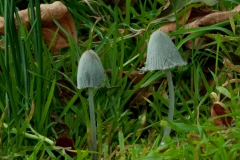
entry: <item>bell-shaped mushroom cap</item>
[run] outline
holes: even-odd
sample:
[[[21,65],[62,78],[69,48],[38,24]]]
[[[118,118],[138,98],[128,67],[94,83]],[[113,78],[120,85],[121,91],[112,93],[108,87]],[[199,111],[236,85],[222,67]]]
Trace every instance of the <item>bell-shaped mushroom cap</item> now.
[[[148,45],[147,55],[146,66],[144,69],[145,71],[150,70],[150,71],[155,70],[164,70],[172,68],[176,66],[179,66],[186,65],[186,64],[185,60],[184,62],[179,52],[176,47],[173,43],[169,36],[163,32],[159,30],[155,30],[157,31],[153,32],[150,38]]]
[[[103,85],[104,81],[104,70],[101,62],[100,59],[96,53],[92,50],[86,50],[82,55],[79,61],[78,67],[77,80],[77,87],[78,89],[85,88],[89,88],[89,87],[93,88],[97,88]]]

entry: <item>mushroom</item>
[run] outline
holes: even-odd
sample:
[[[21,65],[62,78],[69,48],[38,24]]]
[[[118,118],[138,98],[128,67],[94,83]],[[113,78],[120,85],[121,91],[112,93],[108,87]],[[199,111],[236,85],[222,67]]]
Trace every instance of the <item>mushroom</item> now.
[[[79,61],[78,67],[77,80],[77,88],[79,89],[88,88],[89,97],[88,98],[89,102],[90,120],[90,124],[91,138],[90,143],[91,141],[91,146],[90,146],[92,151],[97,151],[96,136],[96,124],[94,108],[93,91],[94,88],[98,88],[103,85],[104,81],[104,70],[101,62],[100,59],[96,53],[92,50],[88,50],[84,52]],[[94,160],[97,159],[97,155],[92,153],[92,157]]]
[[[170,100],[169,105],[168,120],[172,122],[173,121],[174,109],[174,86],[172,81],[172,77],[170,69],[175,67],[176,66],[181,66],[186,65],[186,63],[182,58],[176,47],[173,43],[169,36],[160,30],[155,30],[157,31],[153,32],[151,36],[148,45],[147,56],[146,65],[144,69],[143,67],[143,71],[164,70],[166,73],[168,84],[169,94],[169,98]],[[171,128],[166,128],[163,135],[162,142],[164,142],[165,137],[170,135]]]

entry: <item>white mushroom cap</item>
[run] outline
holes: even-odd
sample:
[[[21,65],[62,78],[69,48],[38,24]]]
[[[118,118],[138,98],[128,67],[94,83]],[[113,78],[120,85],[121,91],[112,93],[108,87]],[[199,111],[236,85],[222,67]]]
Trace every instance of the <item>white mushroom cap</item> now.
[[[103,85],[104,81],[104,70],[101,62],[100,59],[96,53],[92,50],[86,50],[82,55],[79,61],[78,67],[77,80],[77,89],[86,88],[92,87],[93,88],[97,88]]]
[[[184,62],[179,52],[176,47],[173,43],[169,36],[163,32],[159,30],[155,30],[157,31],[153,32],[150,38],[148,45],[147,55],[146,66],[144,69],[145,71],[150,70],[150,71],[155,70],[164,70],[172,68],[176,66],[181,66],[186,65],[186,64],[185,60]]]

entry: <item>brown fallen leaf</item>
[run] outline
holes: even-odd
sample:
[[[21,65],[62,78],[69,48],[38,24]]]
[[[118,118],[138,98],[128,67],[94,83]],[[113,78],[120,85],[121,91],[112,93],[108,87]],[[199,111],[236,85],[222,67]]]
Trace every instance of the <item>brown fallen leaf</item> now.
[[[224,21],[228,20],[231,14],[235,12],[240,12],[240,5],[236,6],[232,11],[222,11],[211,13],[201,18],[197,19],[194,21],[186,25],[186,28],[196,28],[200,26],[208,26]]]
[[[147,98],[152,95],[151,90],[150,91],[149,87],[145,87],[143,88],[139,88],[132,96],[129,101],[128,106],[131,108],[136,108],[140,106],[145,106],[146,104],[146,99],[145,101],[144,97]],[[138,84],[142,79],[145,75],[146,74],[142,74],[138,71],[135,70],[131,72],[128,76],[129,80],[134,82],[132,83],[134,84]],[[123,72],[123,74],[127,74],[127,72]]]
[[[160,30],[166,33],[169,33],[171,31],[175,31],[176,29],[176,22],[170,22],[168,23],[163,26],[159,28]],[[183,26],[187,21],[191,13],[191,10],[190,10],[185,14],[187,15],[182,16],[184,17],[179,18],[178,23],[179,27]]]
[[[226,67],[227,68],[231,69],[239,73],[240,73],[240,67],[235,66],[237,65],[232,64],[230,60],[228,58],[224,57],[223,59],[223,63]]]
[[[132,71],[128,76],[128,77],[131,81],[134,80],[133,82],[134,84],[138,84],[142,79],[145,75],[146,74],[141,74],[140,72],[135,70],[136,71]],[[128,73],[124,71],[123,73],[126,74]]]
[[[0,34],[3,35],[4,33],[4,18],[2,17],[0,17]]]
[[[125,30],[123,29],[118,29],[118,31],[122,36],[124,34]]]
[[[201,11],[208,14],[211,13],[215,12],[213,8],[213,6],[204,5],[204,6],[199,7],[199,11]],[[222,5],[222,7],[222,11],[226,11],[225,6],[224,9]],[[202,16],[201,15],[201,17],[202,17]]]
[[[221,103],[218,102],[214,103],[211,107],[211,118],[215,118],[213,117],[224,115],[229,113],[230,111],[223,107]],[[212,120],[212,123],[216,126],[225,126],[227,127],[232,125],[233,118],[229,116],[225,116],[227,117],[223,117]]]
[[[228,19],[230,14],[230,12],[229,11],[225,11],[223,12],[218,12],[212,13],[203,17],[200,19],[198,19],[191,23],[186,26],[186,28],[195,28],[201,26],[199,25],[204,26],[208,26],[224,21]]]
[[[240,11],[240,4],[233,9],[234,10],[228,11],[219,11],[209,10],[212,9],[208,7],[207,10],[203,8],[199,8],[202,10],[197,10],[192,8],[191,10],[187,12],[187,14],[179,19],[178,23],[180,27],[183,26],[187,29],[190,28],[197,28],[201,26],[208,26],[221,22],[228,20],[232,15],[233,14],[237,12],[239,13]],[[201,37],[198,37],[193,40],[188,41],[184,44],[190,49],[195,49],[198,47],[202,49],[206,47],[206,43],[207,44],[213,40],[210,39],[205,36]],[[176,30],[176,22],[170,22],[159,28],[159,29],[166,33]],[[200,45],[199,47],[199,43],[201,43]],[[194,45],[193,43],[194,41]]]
[[[186,23],[190,23],[196,20],[200,19],[205,16],[207,15],[215,12],[216,11],[212,10],[212,7],[208,6],[202,6],[204,7],[200,7],[198,10],[194,8],[192,8],[191,13],[188,18]],[[205,45],[209,43],[208,38],[204,37],[198,37],[193,40],[190,40],[185,43],[186,47],[190,49],[196,49],[198,47],[201,49],[204,48]],[[202,45],[198,46],[199,44],[200,42],[201,44]],[[193,43],[194,41],[194,45]]]
[[[205,48],[205,45],[209,43],[208,39],[205,37],[198,37],[193,40],[190,40],[185,43],[186,47],[189,49],[197,49],[197,48],[201,49]],[[200,47],[199,45],[200,43]]]
[[[61,148],[65,151],[66,149],[66,153],[71,157],[73,157],[77,155],[77,154],[78,153],[74,152],[68,150],[75,150],[74,146],[74,142],[73,139],[66,137],[59,137],[56,142],[55,146],[63,147]]]
[[[211,13],[213,13],[209,11],[205,12],[207,11],[202,11],[202,9],[200,8],[198,9],[192,8],[190,16],[188,19],[187,23],[190,23],[207,15]]]
[[[108,5],[108,4],[113,5],[117,5],[120,9],[122,13],[122,15],[125,15],[126,13],[126,0],[103,0],[104,3]],[[132,5],[130,6],[134,6],[136,4],[137,0],[131,0],[130,4]]]
[[[65,124],[64,120],[60,119],[62,120],[59,120],[59,124],[58,122],[54,127],[54,129],[57,135],[60,136],[67,137],[69,135],[70,131],[70,128],[66,125],[68,124]],[[52,112],[50,114],[51,122],[57,122],[59,117],[60,116]]]
[[[150,87],[144,87],[146,88],[141,88],[137,90],[131,98],[130,100],[129,107],[134,107],[132,108],[139,106],[144,106],[146,105],[146,101],[145,98],[147,98],[152,95]]]
[[[212,12],[209,14],[205,15],[201,17],[195,18],[195,20],[191,22],[190,21],[194,18],[188,18],[190,19],[189,22],[185,27],[186,28],[197,28],[200,26],[208,26],[224,21],[228,20],[230,17],[234,12],[238,12],[240,11],[240,7],[238,6],[231,11],[224,11]],[[200,46],[201,49],[205,48],[205,45],[209,43],[209,38],[205,37],[199,37],[194,40],[194,45],[192,44],[193,42],[193,40],[188,41],[184,44],[190,49],[196,49],[198,46],[200,41],[201,42],[202,42]]]
[[[58,79],[57,82],[57,87],[58,93],[60,100],[61,104],[64,106],[66,106],[65,100],[66,100],[70,101],[74,95],[74,93],[70,90],[74,90],[74,88],[72,84],[68,81],[64,79]]]
[[[58,27],[53,21],[54,18],[72,37],[74,41],[77,41],[77,34],[75,24],[73,18],[71,14],[63,3],[59,1],[57,1],[51,4],[41,4],[40,7],[41,12],[42,30],[42,35],[44,40],[47,46],[48,45],[49,46]],[[51,48],[52,51],[60,50],[62,48],[68,47],[69,45],[67,36],[63,31],[59,30],[57,34],[56,38]],[[29,30],[31,28],[30,24],[28,12],[28,9],[26,9],[18,12],[21,22],[26,25]],[[4,18],[0,16],[0,35],[4,35]],[[16,21],[15,19],[16,25],[18,27],[17,19]]]

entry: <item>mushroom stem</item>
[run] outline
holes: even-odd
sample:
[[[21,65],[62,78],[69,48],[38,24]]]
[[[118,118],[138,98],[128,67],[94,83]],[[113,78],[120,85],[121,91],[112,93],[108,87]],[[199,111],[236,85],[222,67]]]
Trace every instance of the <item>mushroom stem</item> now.
[[[169,105],[168,120],[172,122],[173,121],[174,109],[174,87],[172,79],[172,77],[170,69],[167,69],[165,70],[166,74],[168,83],[169,95]],[[162,142],[164,142],[165,137],[170,135],[171,129],[172,128],[165,128],[164,133],[162,139],[161,143]]]
[[[91,146],[90,146],[92,151],[97,152],[96,136],[96,125],[95,114],[94,107],[93,92],[93,88],[91,87],[88,88],[89,98],[89,103],[90,119],[90,127],[91,141],[90,139]],[[92,154],[92,156],[93,160],[97,160],[97,156],[96,154]]]

